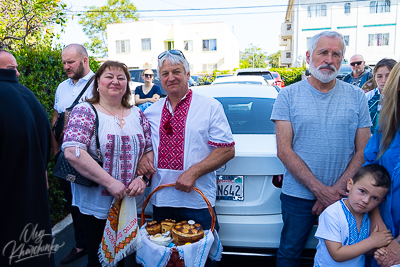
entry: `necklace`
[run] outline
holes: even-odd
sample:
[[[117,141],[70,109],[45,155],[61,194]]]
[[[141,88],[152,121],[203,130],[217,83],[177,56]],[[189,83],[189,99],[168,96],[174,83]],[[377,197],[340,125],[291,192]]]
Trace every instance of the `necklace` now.
[[[123,118],[123,114],[124,110],[122,110],[121,122],[119,119],[119,114],[117,114],[115,115],[102,105],[101,104],[99,101],[99,105],[102,107],[112,115],[114,116],[114,119],[116,123],[120,126],[121,126],[121,123],[123,127],[125,123],[125,122]]]

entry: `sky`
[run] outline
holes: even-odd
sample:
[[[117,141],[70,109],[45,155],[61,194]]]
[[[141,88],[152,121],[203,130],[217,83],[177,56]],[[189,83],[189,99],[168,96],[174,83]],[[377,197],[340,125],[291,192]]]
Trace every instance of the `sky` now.
[[[174,19],[179,19],[180,24],[206,22],[214,22],[225,21],[231,28],[239,40],[239,48],[242,52],[252,44],[262,49],[266,54],[272,54],[284,49],[284,47],[279,45],[279,37],[281,30],[281,25],[285,19],[288,0],[211,0],[131,0],[139,12],[139,20],[147,20],[154,19],[166,25],[170,25]],[[67,24],[64,30],[64,33],[60,33],[62,44],[77,43],[83,43],[89,41],[78,22],[80,17],[69,15]],[[86,6],[103,6],[107,4],[107,0],[64,0],[64,2],[71,11],[84,11]],[[223,8],[218,10],[162,11],[148,11],[152,10],[197,9],[198,8]],[[247,7],[257,6],[257,8],[249,8]],[[234,7],[234,9],[226,9]]]

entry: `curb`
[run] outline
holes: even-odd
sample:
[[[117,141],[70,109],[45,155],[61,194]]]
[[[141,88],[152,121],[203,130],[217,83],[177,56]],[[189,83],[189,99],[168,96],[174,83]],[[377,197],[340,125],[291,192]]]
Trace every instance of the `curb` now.
[[[72,223],[72,218],[71,214],[70,214],[61,221],[56,224],[52,229],[52,235],[53,237],[60,233],[62,231]]]

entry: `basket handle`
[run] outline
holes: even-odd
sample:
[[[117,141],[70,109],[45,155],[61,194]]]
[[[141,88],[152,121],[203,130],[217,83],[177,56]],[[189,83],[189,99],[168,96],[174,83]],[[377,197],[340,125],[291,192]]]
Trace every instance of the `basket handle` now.
[[[141,228],[144,224],[145,220],[145,209],[154,193],[166,187],[173,187],[175,186],[175,182],[171,184],[161,185],[156,188],[155,189],[155,190],[148,195],[143,204],[141,214]],[[206,197],[201,190],[195,187],[192,187],[193,190],[197,192],[202,196],[208,207],[208,209],[211,215],[212,220],[211,225],[211,231],[214,232],[216,217],[213,209],[209,201]]]

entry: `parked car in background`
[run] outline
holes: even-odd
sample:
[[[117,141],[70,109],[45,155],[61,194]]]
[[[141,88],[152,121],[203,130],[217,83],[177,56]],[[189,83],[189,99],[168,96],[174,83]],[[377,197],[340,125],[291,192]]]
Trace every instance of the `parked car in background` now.
[[[219,234],[225,253],[255,253],[272,256],[279,246],[282,224],[280,196],[284,166],[277,156],[275,128],[275,124],[269,120],[278,93],[273,86],[264,86],[248,84],[222,84],[216,85],[196,87],[191,89],[196,93],[212,97],[221,102],[232,130],[235,142],[235,158],[217,170],[217,199],[215,207],[220,227]],[[318,241],[314,236],[316,224],[306,244],[306,248],[315,249]]]
[[[265,85],[269,85],[268,81],[262,76],[248,75],[244,76],[236,76],[224,77],[216,78],[212,84],[212,85],[223,84],[252,84]]]
[[[196,81],[193,81],[195,80],[191,77],[189,77],[188,84],[189,82],[189,87],[193,86],[197,86],[198,85]]]
[[[275,80],[275,84],[273,85],[277,85],[280,88],[284,87],[285,85],[284,81],[281,78],[280,74],[277,72],[271,72],[271,73]]]
[[[134,95],[136,87],[144,84],[144,81],[142,77],[142,72],[143,74],[144,69],[131,69],[129,70],[131,77],[130,87],[133,95]],[[154,74],[154,84],[157,84],[161,89],[162,96],[160,97],[163,97],[167,95],[167,93],[163,88],[161,84],[161,81],[157,74],[157,70],[156,69],[152,69]]]
[[[217,75],[216,78],[226,77],[233,76],[235,75],[231,74],[219,74],[221,75]]]
[[[203,78],[206,76],[198,75],[191,75],[191,78],[199,85],[209,85],[212,83],[207,80],[208,79]]]
[[[262,76],[268,81],[269,85],[273,85],[275,82],[275,80],[271,73],[268,69],[264,68],[248,68],[246,69],[238,69],[235,74],[235,76],[251,75],[255,75]]]

